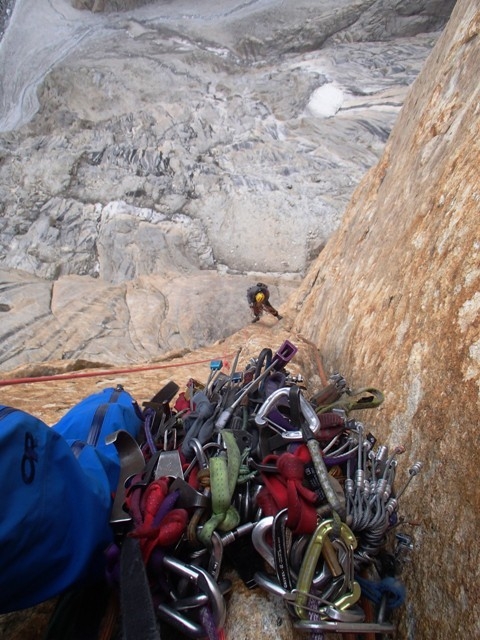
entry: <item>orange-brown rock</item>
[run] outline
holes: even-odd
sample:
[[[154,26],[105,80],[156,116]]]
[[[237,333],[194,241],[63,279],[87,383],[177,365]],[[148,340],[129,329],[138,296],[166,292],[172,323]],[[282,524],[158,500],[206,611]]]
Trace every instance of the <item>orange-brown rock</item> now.
[[[319,345],[327,370],[340,370],[354,385],[368,383],[383,389],[387,397],[381,409],[371,416],[376,433],[392,445],[403,443],[406,449],[402,466],[422,459],[425,468],[401,503],[414,525],[411,529],[415,544],[411,568],[405,575],[408,591],[407,611],[401,623],[401,638],[446,640],[453,637],[472,638],[480,636],[480,623],[475,610],[480,599],[478,526],[480,499],[478,476],[478,430],[480,367],[480,272],[479,268],[480,150],[479,84],[474,78],[480,77],[480,12],[477,0],[459,0],[449,24],[411,90],[379,164],[369,172],[355,192],[339,232],[331,239],[304,281],[292,305],[297,313],[294,328]]]

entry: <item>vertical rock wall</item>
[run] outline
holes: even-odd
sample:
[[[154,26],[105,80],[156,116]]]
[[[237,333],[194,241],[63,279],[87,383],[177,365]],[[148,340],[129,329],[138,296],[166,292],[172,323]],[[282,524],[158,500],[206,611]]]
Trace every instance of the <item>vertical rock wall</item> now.
[[[341,227],[318,258],[292,303],[298,313],[293,327],[319,345],[327,372],[341,371],[353,387],[369,383],[385,391],[385,404],[367,419],[378,438],[392,445],[403,443],[407,450],[400,462],[405,474],[415,460],[423,460],[424,467],[402,499],[402,511],[415,525],[410,525],[415,545],[410,567],[403,575],[409,593],[399,637],[422,639],[480,638],[480,620],[474,610],[480,600],[478,527],[480,496],[478,477],[479,451],[478,429],[480,370],[480,271],[479,267],[480,159],[480,88],[480,12],[477,0],[459,0],[447,27],[412,88],[379,164],[371,170],[356,190]]]

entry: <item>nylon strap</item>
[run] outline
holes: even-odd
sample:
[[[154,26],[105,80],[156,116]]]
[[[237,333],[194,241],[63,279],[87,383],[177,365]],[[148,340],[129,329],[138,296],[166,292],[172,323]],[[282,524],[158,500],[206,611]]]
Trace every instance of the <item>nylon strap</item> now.
[[[87,438],[86,443],[90,445],[97,446],[100,433],[108,410],[111,404],[117,403],[123,391],[123,388],[117,386],[112,392],[107,402],[98,406],[93,417],[90,429]]]
[[[212,514],[210,518],[203,526],[198,538],[206,547],[210,546],[213,532],[218,528],[223,531],[228,531],[236,527],[240,522],[240,516],[231,503],[241,466],[241,454],[235,438],[232,432],[224,429],[221,433],[226,447],[226,455],[215,456],[210,459],[210,482],[212,506]]]
[[[122,616],[123,640],[160,640],[152,599],[151,592],[138,540],[127,535],[123,540],[121,555],[121,571],[120,594]]]
[[[345,393],[337,400],[330,404],[321,406],[316,409],[316,414],[321,414],[330,411],[334,408],[341,408],[345,410],[347,414],[351,411],[355,410],[376,408],[382,404],[384,400],[384,394],[379,390],[374,388],[367,387]],[[366,393],[370,394],[370,397],[365,397]],[[357,396],[364,396],[359,398]]]

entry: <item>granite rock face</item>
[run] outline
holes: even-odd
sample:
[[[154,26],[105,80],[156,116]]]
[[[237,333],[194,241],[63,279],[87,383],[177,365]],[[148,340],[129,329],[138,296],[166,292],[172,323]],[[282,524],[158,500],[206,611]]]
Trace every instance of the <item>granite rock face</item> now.
[[[275,305],[283,304],[337,227],[351,193],[367,169],[377,162],[409,88],[434,44],[453,2],[425,0],[405,7],[393,2],[327,2],[211,1],[207,3],[77,2],[55,0],[44,6],[32,0],[19,0],[0,46],[0,206],[1,330],[0,369],[9,370],[28,362],[72,357],[116,363],[154,358],[179,347],[196,348],[239,329],[250,319],[245,299],[246,287],[260,278],[271,285]],[[30,43],[27,57],[22,38]]]
[[[407,529],[415,541],[410,565],[402,576],[408,587],[406,605],[399,611],[397,639],[449,640],[453,637],[478,638],[479,630],[476,606],[480,598],[478,572],[480,558],[476,535],[479,526],[478,451],[477,423],[480,402],[479,297],[480,273],[478,268],[479,230],[479,85],[471,80],[480,74],[480,14],[476,0],[459,0],[451,19],[407,97],[401,113],[379,162],[368,172],[355,191],[341,223],[307,273],[298,290],[283,305],[285,322],[262,321],[187,357],[198,359],[221,356],[240,344],[248,355],[258,353],[263,346],[278,346],[286,336],[301,344],[301,335],[317,344],[327,373],[341,371],[353,387],[373,385],[385,391],[384,405],[364,417],[377,437],[393,446],[402,442],[407,451],[400,460],[403,470],[419,459],[425,466],[402,499]],[[227,637],[297,637],[280,617],[278,601],[247,594],[235,589]],[[6,402],[31,411],[50,422],[91,390],[91,383],[71,382],[13,387],[1,392]],[[100,383],[123,383],[142,401],[159,388],[159,374],[113,375]],[[320,385],[313,358],[304,358],[300,367],[314,390]],[[255,636],[246,627],[245,605],[252,614]],[[188,374],[201,379],[205,370],[188,369]]]
[[[411,569],[405,576],[409,596],[399,638],[446,640],[456,636],[478,637],[480,630],[476,608],[480,595],[479,571],[480,559],[476,534],[479,525],[478,446],[477,428],[480,403],[480,274],[478,264],[480,241],[479,141],[480,121],[478,84],[470,80],[480,75],[480,12],[476,0],[459,0],[448,25],[409,94],[380,162],[368,173],[354,193],[340,227],[309,272],[293,301],[294,328],[318,344],[328,371],[340,371],[351,378],[352,385],[371,384],[385,390],[386,402],[372,417],[375,431],[392,446],[402,443],[407,449],[401,464],[408,468],[416,460],[424,460],[424,469],[411,493],[406,493],[402,504],[408,513],[415,544]]]

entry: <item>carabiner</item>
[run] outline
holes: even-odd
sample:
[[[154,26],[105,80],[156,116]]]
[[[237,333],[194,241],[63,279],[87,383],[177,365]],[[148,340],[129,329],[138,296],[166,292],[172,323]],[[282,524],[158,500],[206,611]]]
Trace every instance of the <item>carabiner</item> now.
[[[290,441],[303,441],[302,430],[288,430],[269,420],[268,414],[279,405],[284,397],[289,397],[290,393],[290,388],[284,387],[273,392],[265,401],[261,406],[255,418],[255,423],[261,427],[268,423],[270,427],[280,433],[285,440]],[[300,395],[300,409],[302,414],[314,436],[320,432],[320,421],[312,406],[308,403],[302,395]]]
[[[267,516],[264,517],[256,523],[252,530],[251,537],[252,543],[255,549],[263,558],[271,568],[275,570],[275,562],[272,547],[267,543],[266,538],[267,534],[270,533],[274,520],[274,516]]]
[[[316,566],[321,553],[325,538],[335,528],[336,524],[332,518],[321,522],[312,536],[299,572],[297,585],[298,593],[295,604],[295,612],[298,617],[304,619],[308,617],[305,608],[311,588]],[[338,609],[346,608],[354,603],[360,598],[361,592],[360,587],[356,581],[353,581],[351,585],[351,591],[341,596],[332,604]],[[344,542],[353,550],[357,545],[357,541],[353,533],[345,523],[341,521],[340,528],[340,535]]]
[[[192,583],[201,591],[207,594],[211,608],[213,618],[216,628],[223,628],[226,617],[226,606],[224,598],[217,583],[211,575],[206,570],[201,567],[186,564],[174,557],[166,555],[163,559],[163,564],[165,568],[170,570],[179,575],[188,579]],[[161,605],[166,616],[171,615],[167,609],[174,611],[170,607]],[[159,613],[163,610],[159,606]]]

